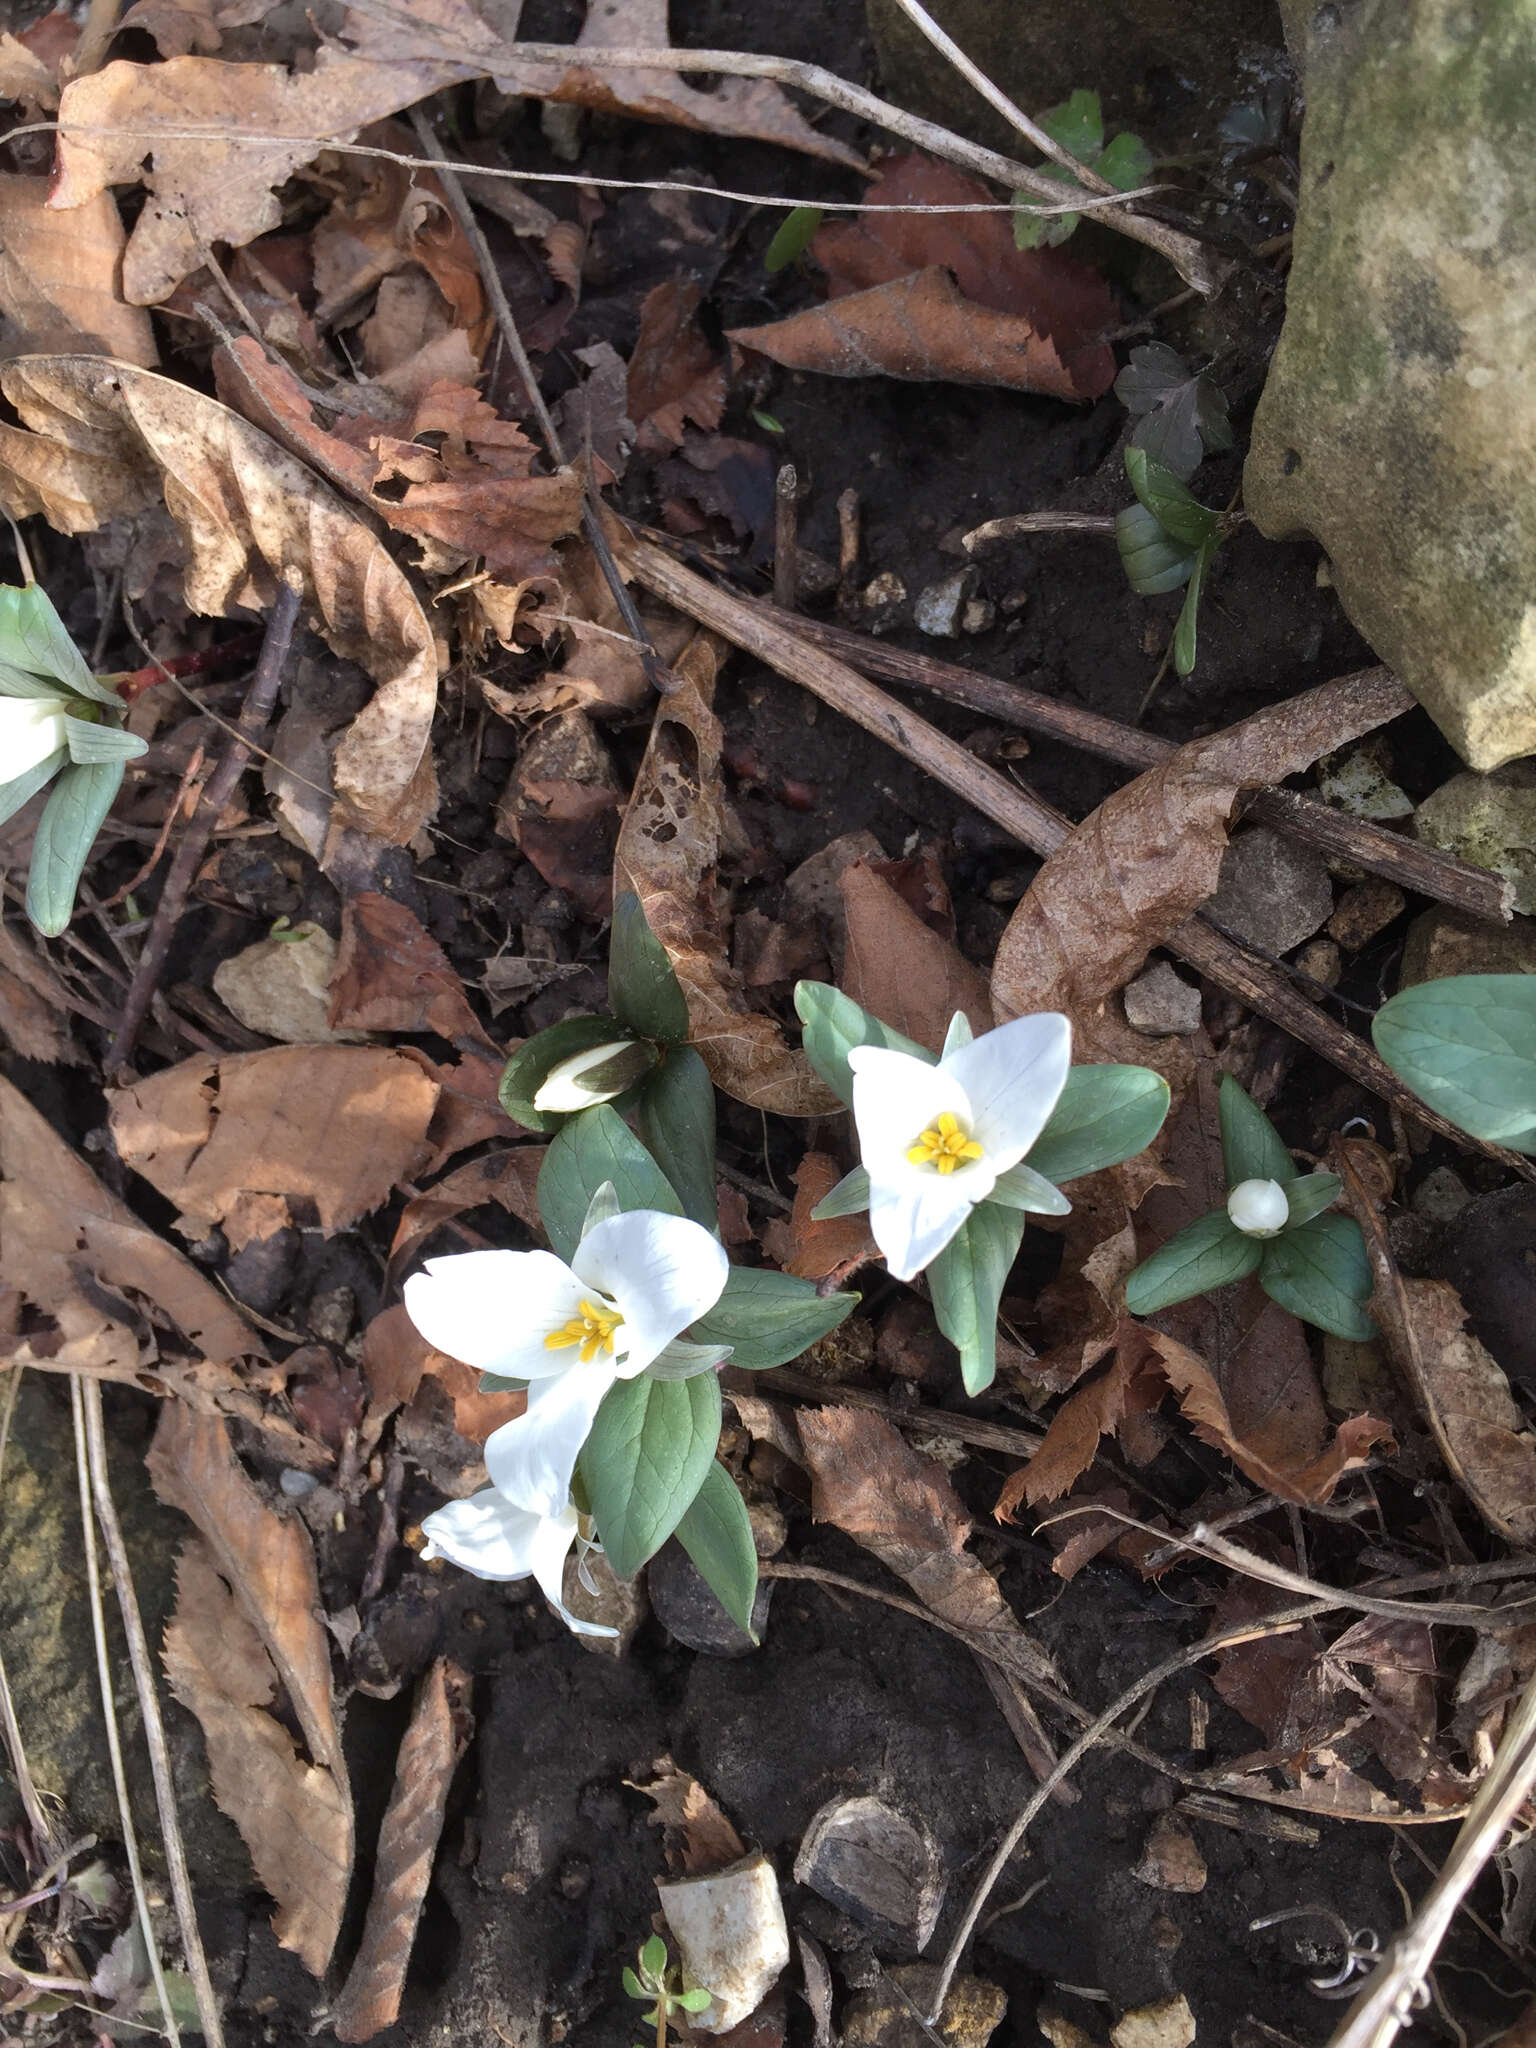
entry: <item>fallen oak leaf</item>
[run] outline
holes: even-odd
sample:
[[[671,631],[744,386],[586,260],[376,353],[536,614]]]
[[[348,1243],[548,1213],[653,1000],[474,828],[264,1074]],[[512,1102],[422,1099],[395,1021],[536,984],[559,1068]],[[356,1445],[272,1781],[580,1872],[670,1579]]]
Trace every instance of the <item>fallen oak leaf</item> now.
[[[720,658],[719,643],[700,632],[680,657],[675,672],[678,687],[657,705],[647,750],[624,813],[614,859],[614,890],[636,893],[652,931],[666,950],[689,1005],[690,1037],[718,1088],[751,1106],[795,1117],[831,1113],[839,1107],[837,1099],[815,1076],[802,1050],[790,1047],[775,1020],[748,1007],[741,982],[729,964],[725,911],[716,872],[725,810],[720,761],[721,729],[711,704]]]
[[[334,782],[355,824],[396,844],[408,841],[435,809],[436,787],[429,742],[436,697],[437,655],[432,630],[406,578],[365,523],[278,445],[216,399],[132,365],[74,355],[22,357],[0,369],[0,386],[31,432],[0,424],[0,495],[14,518],[40,513],[63,532],[93,531],[114,516],[144,511],[162,492],[188,548],[183,592],[191,609],[215,616],[266,609],[286,568],[299,568],[321,633],[336,653],[359,662],[375,678],[376,693],[343,734],[334,758]]]
[[[0,175],[0,311],[6,355],[65,349],[86,349],[145,367],[153,367],[158,359],[148,314],[122,299],[117,284],[126,237],[113,195],[105,190],[67,216],[48,206],[50,182],[46,177]]]
[[[1066,1494],[1094,1462],[1102,1438],[1115,1432],[1127,1415],[1151,1413],[1167,1394],[1167,1381],[1147,1349],[1136,1341],[1137,1325],[1127,1320],[1122,1322],[1107,1369],[1075,1388],[1054,1415],[1041,1444],[1028,1463],[1010,1476],[1001,1491],[993,1513],[999,1521],[1013,1521],[1021,1504],[1035,1507]]]

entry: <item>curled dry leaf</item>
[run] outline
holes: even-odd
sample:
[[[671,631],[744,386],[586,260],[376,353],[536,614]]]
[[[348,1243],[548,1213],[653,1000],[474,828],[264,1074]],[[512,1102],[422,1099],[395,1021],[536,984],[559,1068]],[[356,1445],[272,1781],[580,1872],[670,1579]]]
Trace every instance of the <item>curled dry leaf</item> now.
[[[390,1252],[391,1276],[397,1276],[426,1238],[468,1210],[494,1204],[523,1223],[536,1237],[544,1233],[535,1191],[546,1147],[528,1144],[485,1153],[458,1168],[425,1192],[410,1199],[401,1213]]]
[[[149,318],[142,308],[124,303],[117,286],[126,238],[114,198],[106,190],[68,214],[49,207],[49,178],[0,174],[0,320],[7,354],[81,348],[150,368],[158,360]]]
[[[335,1943],[351,1873],[354,1838],[351,1798],[331,1687],[329,1651],[312,1548],[303,1524],[272,1509],[238,1465],[222,1422],[168,1403],[146,1462],[159,1498],[189,1515],[204,1541],[183,1559],[176,1622],[167,1637],[166,1655],[173,1688],[204,1725],[217,1800],[240,1827],[262,1882],[280,1902],[273,1929],[317,1977],[324,1972]],[[307,1762],[280,1721],[265,1710],[278,1686],[303,1738]]]
[[[963,1012],[977,1035],[992,1029],[992,1009],[985,975],[962,957],[953,940],[954,923],[947,890],[935,863],[925,862],[918,880],[928,915],[922,915],[894,883],[911,864],[859,862],[844,869],[840,877],[845,916],[846,948],[842,988],[874,1016],[934,1052],[940,1052],[953,1014]]]
[[[92,531],[117,515],[139,512],[163,497],[187,544],[184,594],[191,609],[215,616],[266,608],[285,569],[299,569],[318,628],[335,652],[360,663],[375,679],[376,692],[339,741],[334,762],[335,785],[358,826],[399,844],[411,839],[435,808],[436,786],[429,744],[438,666],[432,632],[410,585],[368,526],[307,469],[228,407],[186,386],[129,365],[87,356],[33,356],[11,362],[0,374],[0,386],[31,431],[0,425],[0,496],[14,517],[40,513],[65,533]]]
[[[51,204],[71,211],[115,185],[147,184],[149,196],[130,238],[123,264],[122,291],[131,305],[156,305],[201,265],[215,243],[239,248],[282,224],[277,187],[330,143],[354,138],[361,128],[424,98],[461,75],[457,67],[434,59],[377,64],[323,45],[310,72],[291,71],[283,64],[245,64],[189,54],[150,66],[119,60],[66,85],[60,101],[58,167]]]
[[[627,374],[626,411],[638,430],[638,448],[653,454],[682,445],[687,421],[708,432],[717,428],[723,414],[726,394],[726,371],[696,321],[703,290],[694,280],[682,276],[653,287],[642,304],[639,331]]]
[[[223,1223],[233,1242],[266,1235],[288,1222],[290,1202],[310,1202],[323,1231],[336,1231],[383,1203],[421,1157],[440,1090],[409,1053],[373,1046],[293,1046],[219,1059],[200,1056],[113,1093],[109,1118],[120,1156],[190,1218],[206,1224]]]
[[[1102,1437],[1115,1433],[1126,1416],[1153,1412],[1165,1396],[1168,1386],[1148,1348],[1135,1341],[1136,1324],[1123,1320],[1109,1364],[1102,1372],[1075,1388],[1055,1413],[1044,1439],[1028,1463],[1005,1481],[994,1511],[999,1520],[1013,1521],[1021,1504],[1035,1507],[1065,1495],[1093,1463]]]
[[[1243,788],[1278,782],[1399,713],[1401,692],[1390,672],[1378,668],[1330,682],[1185,747],[1109,797],[1044,864],[1010,919],[993,964],[992,995],[1000,1019],[1043,1009],[1088,1012],[1135,974],[1151,948],[1165,940],[1216,890],[1232,807]]]
[[[450,1041],[466,1038],[496,1057],[497,1049],[483,1031],[469,1005],[460,979],[442,949],[405,905],[376,891],[364,891],[347,899],[343,907],[341,936],[330,986],[330,1021],[332,1028],[401,1033],[433,1032]]]
[[[653,1762],[654,1777],[645,1781],[628,1781],[654,1803],[650,1823],[664,1827],[670,1868],[688,1875],[705,1874],[728,1867],[746,1854],[746,1845],[722,1808],[700,1781],[678,1766],[669,1755]]]
[[[730,966],[726,907],[716,874],[725,812],[720,765],[721,729],[712,707],[720,644],[699,633],[676,665],[677,689],[658,703],[649,743],[624,816],[614,862],[614,887],[637,893],[653,932],[666,949],[688,1002],[691,1041],[699,1051],[716,1085],[740,1101],[780,1114],[805,1117],[837,1111],[838,1099],[815,1076],[801,1050],[791,1048],[774,1020],[748,1007],[739,977]]]
[[[397,1756],[394,1783],[378,1839],[375,1879],[359,1950],[330,2019],[338,2039],[349,2043],[365,2041],[395,2021],[443,1824],[450,1783],[474,1729],[469,1674],[448,1659],[436,1660],[418,1690],[411,1718]]]

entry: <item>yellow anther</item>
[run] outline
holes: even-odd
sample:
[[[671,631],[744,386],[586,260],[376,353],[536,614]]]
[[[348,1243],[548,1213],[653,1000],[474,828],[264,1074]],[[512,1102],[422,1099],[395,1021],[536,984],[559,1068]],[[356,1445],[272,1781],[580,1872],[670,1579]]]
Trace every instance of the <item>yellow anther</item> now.
[[[907,1150],[906,1157],[910,1163],[921,1166],[931,1165],[942,1175],[951,1175],[961,1164],[984,1157],[983,1147],[969,1137],[953,1112],[942,1112],[933,1125],[921,1132],[915,1144]]]
[[[545,1348],[553,1350],[580,1346],[580,1363],[590,1363],[599,1351],[614,1352],[614,1333],[624,1319],[618,1310],[605,1307],[584,1298],[579,1303],[579,1314],[565,1325],[550,1333],[545,1340]]]

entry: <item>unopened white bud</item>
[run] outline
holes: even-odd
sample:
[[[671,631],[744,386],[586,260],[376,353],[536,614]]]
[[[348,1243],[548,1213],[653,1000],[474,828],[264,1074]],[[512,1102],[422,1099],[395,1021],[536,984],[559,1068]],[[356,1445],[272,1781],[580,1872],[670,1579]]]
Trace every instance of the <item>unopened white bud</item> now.
[[[1254,1238],[1270,1238],[1279,1235],[1289,1219],[1289,1205],[1284,1187],[1276,1180],[1255,1178],[1240,1183],[1230,1191],[1227,1203],[1228,1217],[1238,1230]]]
[[[534,1107],[541,1112],[574,1113],[615,1098],[644,1076],[655,1063],[655,1050],[644,1041],[622,1040],[605,1043],[570,1056],[551,1067],[533,1098]]]

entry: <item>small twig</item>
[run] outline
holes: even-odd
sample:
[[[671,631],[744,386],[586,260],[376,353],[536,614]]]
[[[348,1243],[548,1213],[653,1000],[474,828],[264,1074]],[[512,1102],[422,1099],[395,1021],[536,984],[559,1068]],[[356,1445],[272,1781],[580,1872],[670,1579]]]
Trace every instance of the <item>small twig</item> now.
[[[138,1917],[165,2032],[173,2048],[179,2048],[180,2035],[165,1979],[149,1907],[131,1804],[117,1718],[112,1661],[108,1647],[95,1538],[81,1375],[70,1373],[70,1382],[82,1531],[90,1607],[106,1736],[123,1840]]]
[[[100,1382],[79,1375],[72,1383],[82,1397],[88,1466],[96,1513],[114,1582],[140,1706],[173,1901],[203,2033],[210,2048],[223,2048],[222,2024],[197,1921],[196,1908],[179,1819],[176,1792],[151,1657],[136,1596],[129,1557],[111,1491]]]
[[[962,545],[972,554],[991,544],[1037,533],[1072,532],[1112,536],[1116,529],[1115,515],[1063,510],[1043,510],[1034,512],[1023,512],[992,519],[966,532],[962,537]]]
[[[775,533],[773,579],[773,600],[778,609],[790,613],[796,612],[798,593],[798,478],[795,466],[787,462],[778,469],[775,485]]]
[[[399,1510],[405,1475],[405,1463],[398,1451],[392,1451],[388,1457],[380,1501],[380,1517],[373,1552],[357,1598],[360,1610],[377,1597],[383,1586],[389,1562],[398,1540],[399,1530]]]
[[[427,154],[432,158],[454,215],[472,248],[501,336],[523,385],[528,405],[539,427],[549,458],[559,468],[567,464],[559,433],[541,391],[491,251],[457,171],[451,165],[420,104],[409,111],[412,127]],[[638,649],[646,678],[660,697],[670,693],[672,681],[657,652],[611,551],[588,465],[584,480],[582,521],[584,531],[627,630]]]
[[[205,758],[204,749],[199,745],[194,748],[150,853],[137,872],[111,896],[100,900],[96,908],[101,912],[116,908],[147,882],[159,865],[177,818],[203,769]]]
[[[834,1389],[837,1404],[869,1410],[904,1432],[933,1438],[942,1436],[980,1449],[993,1450],[1028,1460],[1044,1441],[1044,1433],[1001,1424],[980,1417],[929,1407],[895,1407],[877,1390],[841,1384]],[[746,1394],[767,1392],[822,1405],[830,1398],[827,1384],[786,1366],[749,1373],[726,1365],[721,1376],[724,1391]]]
[[[850,486],[839,494],[836,503],[839,532],[839,560],[838,605],[841,610],[851,610],[855,603],[857,580],[862,543],[860,498],[856,489]]]
[[[205,785],[196,812],[182,835],[125,997],[122,1017],[104,1063],[109,1077],[127,1066],[154,994],[182,911],[219,817],[234,790],[254,745],[270,722],[302,602],[302,581],[297,570],[287,570],[279,581],[255,673],[230,746]]]

